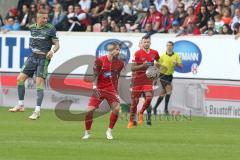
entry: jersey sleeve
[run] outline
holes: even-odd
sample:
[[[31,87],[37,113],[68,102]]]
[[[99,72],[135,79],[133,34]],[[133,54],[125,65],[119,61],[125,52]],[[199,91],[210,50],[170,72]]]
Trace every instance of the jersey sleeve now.
[[[50,37],[54,40],[58,40],[57,34],[56,33],[56,29],[53,27],[50,31]]]
[[[160,57],[158,52],[156,50],[155,56],[155,60],[158,61]]]
[[[97,58],[95,61],[93,69],[94,72],[99,73],[100,73],[100,72],[102,68],[102,63],[101,59]]]
[[[134,63],[140,63],[139,52],[135,52],[134,57],[132,61]]]

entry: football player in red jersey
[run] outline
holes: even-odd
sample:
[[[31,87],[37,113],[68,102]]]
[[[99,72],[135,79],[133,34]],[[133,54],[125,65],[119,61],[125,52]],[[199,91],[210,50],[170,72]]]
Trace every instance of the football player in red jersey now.
[[[104,56],[102,56],[96,59],[95,64],[93,70],[94,70],[93,81],[93,88],[94,92],[92,96],[90,98],[87,111],[85,118],[85,134],[82,138],[82,139],[86,139],[90,138],[90,132],[93,120],[93,113],[99,106],[101,102],[105,99],[106,99],[112,110],[110,116],[110,121],[109,126],[106,132],[107,139],[113,139],[112,132],[112,130],[118,118],[119,108],[120,108],[119,104],[118,87],[118,80],[120,76],[120,73],[124,67],[124,61],[120,60],[118,57],[120,50],[120,46],[117,42],[113,42],[109,44],[108,44],[107,48],[108,54]]]
[[[150,36],[146,35],[147,36],[142,37],[140,49],[135,53],[132,66],[131,68],[133,73],[132,74],[132,88],[131,99],[132,99],[130,111],[130,120],[128,124],[127,128],[132,128],[134,125],[134,116],[137,110],[137,106],[139,102],[139,99],[143,92],[145,95],[145,101],[142,108],[138,114],[138,124],[142,125],[143,121],[143,114],[145,110],[149,107],[153,96],[153,81],[147,78],[146,73],[145,73],[148,67],[154,65],[154,61],[158,61],[159,59],[159,55],[157,51],[152,49],[150,49],[151,41]]]

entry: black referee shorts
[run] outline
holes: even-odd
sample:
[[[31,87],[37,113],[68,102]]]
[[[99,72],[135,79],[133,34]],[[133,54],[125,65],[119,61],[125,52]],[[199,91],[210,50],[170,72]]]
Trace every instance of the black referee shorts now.
[[[173,77],[173,75],[166,75],[161,73],[160,76],[160,82],[163,88],[164,88],[168,85],[171,85]]]

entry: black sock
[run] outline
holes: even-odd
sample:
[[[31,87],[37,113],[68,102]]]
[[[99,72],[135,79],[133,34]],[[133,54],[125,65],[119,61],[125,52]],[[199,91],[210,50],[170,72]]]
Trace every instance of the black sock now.
[[[165,99],[165,111],[164,109],[165,113],[167,112],[168,114],[168,105],[171,94],[166,94]]]
[[[154,114],[156,114],[157,108],[163,99],[164,97],[163,96],[159,96],[156,103],[154,107]]]
[[[151,116],[152,106],[149,106],[147,109],[147,114],[146,118],[147,122],[151,122]]]

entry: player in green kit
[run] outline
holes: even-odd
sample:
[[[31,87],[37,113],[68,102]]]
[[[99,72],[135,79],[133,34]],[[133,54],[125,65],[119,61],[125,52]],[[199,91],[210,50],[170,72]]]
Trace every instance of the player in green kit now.
[[[24,112],[24,102],[25,88],[24,83],[27,78],[32,77],[36,73],[36,85],[37,93],[36,106],[34,111],[31,116],[29,116],[30,119],[35,120],[40,117],[40,110],[42,102],[44,95],[44,91],[43,93],[45,79],[47,76],[47,72],[49,63],[54,54],[59,50],[59,41],[56,35],[56,30],[53,25],[47,23],[48,19],[48,12],[42,10],[37,13],[37,22],[30,26],[31,39],[30,42],[30,47],[32,54],[28,58],[25,63],[20,74],[19,74],[17,78],[18,96],[19,100],[17,105],[9,110],[11,112]]]

